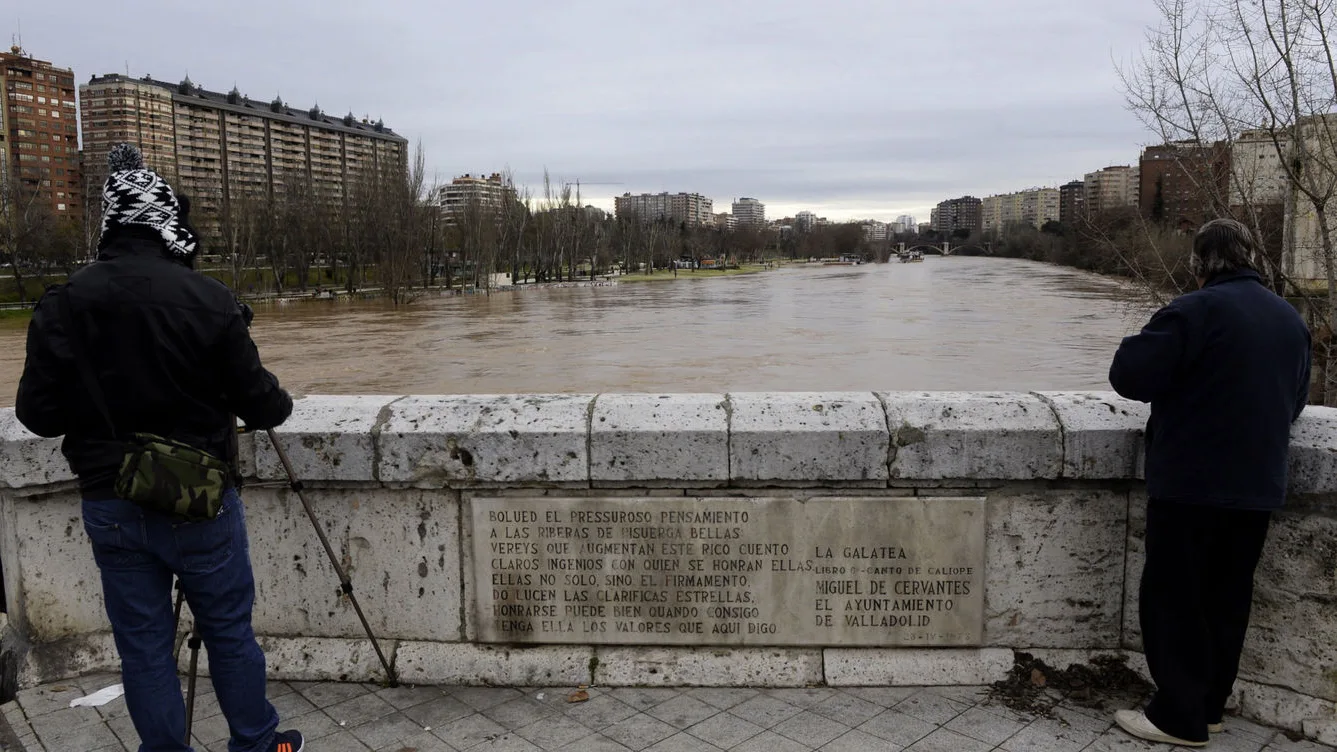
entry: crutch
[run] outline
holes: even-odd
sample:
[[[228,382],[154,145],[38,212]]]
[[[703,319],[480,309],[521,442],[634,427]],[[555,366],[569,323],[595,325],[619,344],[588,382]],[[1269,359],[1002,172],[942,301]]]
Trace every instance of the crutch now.
[[[305,486],[297,478],[292,466],[273,429],[267,429],[266,433],[280,460],[289,479],[289,486],[297,495],[340,581],[340,591],[348,597],[371,642],[374,649],[387,675],[390,688],[399,686],[397,675],[382,651],[370,625],[362,610],[353,590],[352,584],[341,565],[322,527],[318,521],[311,506],[303,492]]]

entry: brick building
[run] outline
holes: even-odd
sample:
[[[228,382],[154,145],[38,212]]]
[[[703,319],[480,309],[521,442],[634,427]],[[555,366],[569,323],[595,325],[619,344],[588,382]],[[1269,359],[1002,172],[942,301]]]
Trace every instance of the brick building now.
[[[31,197],[49,206],[52,213],[59,218],[80,218],[83,210],[83,180],[81,174],[73,71],[33,58],[16,45],[7,52],[0,52],[0,88],[4,98],[0,106],[0,191],[0,201]]]

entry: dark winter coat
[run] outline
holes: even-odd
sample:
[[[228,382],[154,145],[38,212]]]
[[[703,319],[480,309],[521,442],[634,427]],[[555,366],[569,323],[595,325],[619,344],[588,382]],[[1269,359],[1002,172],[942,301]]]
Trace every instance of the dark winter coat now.
[[[16,400],[16,417],[33,433],[46,437],[66,436],[61,449],[79,478],[84,498],[107,499],[123,453],[83,384],[61,313],[60,296],[68,295],[77,329],[107,403],[118,436],[143,431],[173,438],[226,458],[233,443],[233,414],[257,430],[277,426],[291,414],[292,400],[262,364],[236,299],[224,285],[167,257],[165,244],[144,233],[126,232],[102,250],[98,261],[73,274],[68,284],[50,289],[37,305],[28,332],[26,361]]]
[[[1310,378],[1311,343],[1309,331],[1294,307],[1265,287],[1256,272],[1245,270],[1216,276],[1201,289],[1179,297],[1156,313],[1140,333],[1122,340],[1108,375],[1113,388],[1124,397],[1152,404],[1146,432],[1146,478],[1149,497],[1159,500],[1258,510],[1278,509],[1285,501],[1290,427],[1306,405]]]

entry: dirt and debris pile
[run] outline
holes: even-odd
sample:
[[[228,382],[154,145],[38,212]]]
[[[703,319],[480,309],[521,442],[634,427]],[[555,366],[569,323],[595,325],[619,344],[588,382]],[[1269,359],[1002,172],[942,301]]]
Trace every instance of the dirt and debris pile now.
[[[1013,667],[1006,679],[994,683],[990,690],[990,699],[1020,712],[1039,714],[1047,713],[1053,706],[1066,699],[1069,703],[1102,710],[1132,707],[1151,693],[1154,688],[1128,667],[1124,656],[1107,655],[1094,657],[1090,664],[1073,664],[1062,670],[1052,668],[1029,654],[1018,652]]]

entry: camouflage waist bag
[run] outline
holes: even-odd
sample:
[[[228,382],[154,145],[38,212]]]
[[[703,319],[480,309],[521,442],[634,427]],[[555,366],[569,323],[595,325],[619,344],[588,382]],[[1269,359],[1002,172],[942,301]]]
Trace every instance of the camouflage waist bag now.
[[[216,518],[222,506],[230,470],[228,464],[213,455],[191,446],[152,434],[136,433],[128,444],[115,485],[116,495],[148,509],[192,521],[210,520]]]

